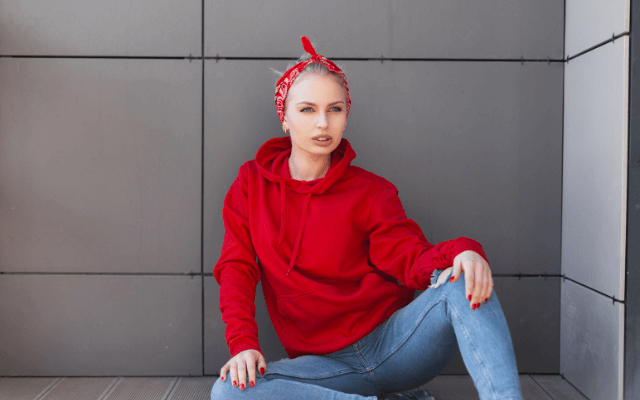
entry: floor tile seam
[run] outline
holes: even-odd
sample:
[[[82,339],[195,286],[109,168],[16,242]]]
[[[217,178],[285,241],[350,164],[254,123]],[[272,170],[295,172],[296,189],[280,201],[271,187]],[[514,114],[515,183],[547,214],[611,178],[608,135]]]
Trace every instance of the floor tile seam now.
[[[40,400],[44,398],[46,396],[60,384],[66,377],[58,377],[41,391],[33,400]]]
[[[550,399],[555,400],[556,400],[541,384],[531,375],[530,374],[528,375],[535,384],[539,387],[548,395]],[[557,400],[561,400],[562,399],[557,399]]]
[[[169,396],[172,396],[175,391],[174,389],[177,388],[178,384],[182,381],[182,377],[174,377],[163,395],[160,400],[168,400]]]
[[[124,377],[115,377],[114,379],[98,398],[97,400],[106,400],[116,389],[119,385],[124,379]]]

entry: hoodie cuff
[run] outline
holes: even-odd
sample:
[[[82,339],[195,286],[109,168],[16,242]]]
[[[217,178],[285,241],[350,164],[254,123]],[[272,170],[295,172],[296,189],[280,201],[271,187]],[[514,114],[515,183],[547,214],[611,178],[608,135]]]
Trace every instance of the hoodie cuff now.
[[[460,237],[454,242],[451,248],[450,254],[451,260],[451,265],[453,265],[453,261],[456,256],[461,253],[467,250],[471,250],[476,252],[484,258],[488,264],[490,264],[481,244],[475,240],[470,238],[464,237]]]
[[[253,349],[258,351],[264,355],[258,343],[253,340],[248,339],[244,339],[239,341],[234,344],[231,350],[231,357],[235,357],[239,353],[245,350]]]

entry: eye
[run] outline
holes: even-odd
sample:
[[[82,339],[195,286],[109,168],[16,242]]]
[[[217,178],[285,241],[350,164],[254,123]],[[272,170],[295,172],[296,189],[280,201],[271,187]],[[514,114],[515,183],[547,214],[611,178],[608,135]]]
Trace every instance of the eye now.
[[[312,110],[311,107],[306,107],[302,109],[301,108],[300,112],[305,112],[305,110],[310,110],[310,111]]]
[[[341,107],[337,106],[335,106],[331,109],[338,111],[339,112],[342,110]]]

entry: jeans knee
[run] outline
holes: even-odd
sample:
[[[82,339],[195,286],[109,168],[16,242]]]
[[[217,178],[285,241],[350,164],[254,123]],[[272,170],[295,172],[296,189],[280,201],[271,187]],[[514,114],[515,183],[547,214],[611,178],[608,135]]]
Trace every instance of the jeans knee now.
[[[230,383],[226,381],[224,382],[219,379],[217,379],[214,384],[211,391],[210,400],[228,400],[241,399],[240,395],[244,393],[236,387],[233,387]]]

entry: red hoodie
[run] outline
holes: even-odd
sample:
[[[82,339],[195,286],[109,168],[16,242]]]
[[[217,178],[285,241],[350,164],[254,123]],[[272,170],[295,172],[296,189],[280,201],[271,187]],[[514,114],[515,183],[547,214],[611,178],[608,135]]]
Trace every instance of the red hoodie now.
[[[433,270],[448,268],[456,255],[466,250],[476,251],[486,259],[482,246],[475,240],[463,237],[433,245],[427,241],[418,225],[406,216],[395,186],[384,178],[350,164],[356,154],[345,138],[332,153],[331,166],[324,177],[310,181],[300,181],[291,178],[288,166],[291,144],[290,136],[272,138],[261,146],[254,159],[242,165],[224,200],[222,212],[225,230],[220,258],[212,271],[220,287],[220,308],[223,322],[227,324],[225,334],[232,356],[248,348],[260,351],[255,313],[255,295],[257,282],[261,279],[267,308],[276,332],[290,359],[307,354],[327,354],[341,349],[364,337],[399,309],[413,301],[415,290],[428,288]]]

